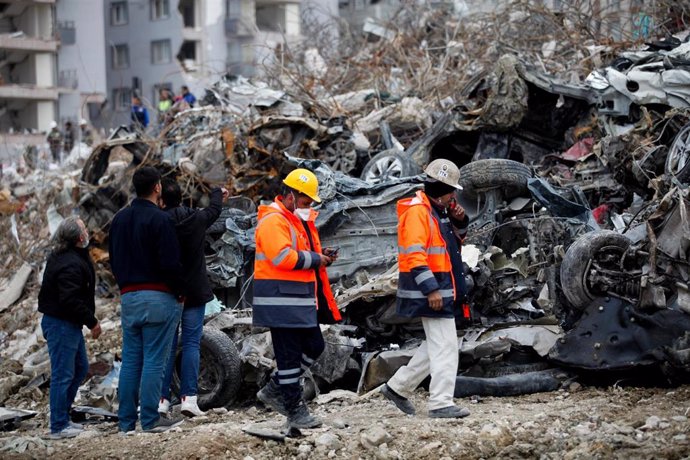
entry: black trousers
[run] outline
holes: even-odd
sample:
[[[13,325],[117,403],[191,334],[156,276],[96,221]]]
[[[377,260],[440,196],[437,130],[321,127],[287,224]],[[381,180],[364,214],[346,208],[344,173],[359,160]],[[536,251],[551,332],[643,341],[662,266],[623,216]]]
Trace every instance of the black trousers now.
[[[300,378],[305,369],[309,369],[314,362],[324,351],[325,343],[319,326],[310,328],[270,328],[274,352],[278,370],[273,377],[280,388],[284,399],[285,407],[289,410],[297,406],[301,398]]]

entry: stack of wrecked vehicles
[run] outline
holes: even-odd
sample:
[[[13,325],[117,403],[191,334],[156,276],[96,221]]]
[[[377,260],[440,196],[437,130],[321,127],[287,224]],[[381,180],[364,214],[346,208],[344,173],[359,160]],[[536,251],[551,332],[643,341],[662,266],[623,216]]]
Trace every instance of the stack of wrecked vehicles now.
[[[638,382],[654,376],[655,383],[687,381],[690,361],[690,275],[690,99],[651,91],[644,97],[619,91],[617,84],[573,85],[555,81],[508,56],[500,59],[495,70],[474,80],[463,92],[464,101],[446,112],[434,114],[432,126],[403,149],[382,123],[382,150],[366,153],[371,159],[362,167],[362,142],[352,147],[358,137],[348,128],[326,129],[282,116],[244,127],[237,115],[221,106],[204,107],[181,113],[165,134],[163,146],[158,148],[123,132],[96,149],[84,168],[81,205],[90,228],[106,229],[109,219],[131,197],[127,179],[136,165],[152,162],[183,183],[187,202],[203,207],[211,184],[230,184],[239,196],[231,200],[207,234],[207,270],[225,310],[208,315],[202,342],[199,405],[204,408],[226,405],[263,384],[270,374],[273,358],[269,332],[251,329],[252,277],[257,201],[270,199],[279,188],[279,178],[287,169],[299,166],[315,171],[321,184],[317,223],[324,246],[340,246],[340,258],[327,270],[345,321],[325,327],[326,351],[312,369],[310,393],[339,388],[360,392],[374,390],[409,360],[424,336],[420,322],[395,316],[397,277],[397,222],[395,203],[422,187],[421,168],[431,160],[443,157],[459,164],[464,189],[455,197],[470,217],[470,229],[462,250],[472,312],[457,319],[461,368],[455,396],[519,394],[554,390],[575,378],[585,381],[594,374],[597,382],[625,379]],[[284,149],[285,135],[312,150]],[[348,151],[346,164],[335,160],[341,147]],[[337,141],[325,156],[317,151]],[[319,142],[304,142],[316,132]],[[104,244],[105,231],[93,239]],[[347,174],[361,170],[362,180]],[[275,143],[285,154],[269,149]],[[104,272],[101,283],[112,283]]]

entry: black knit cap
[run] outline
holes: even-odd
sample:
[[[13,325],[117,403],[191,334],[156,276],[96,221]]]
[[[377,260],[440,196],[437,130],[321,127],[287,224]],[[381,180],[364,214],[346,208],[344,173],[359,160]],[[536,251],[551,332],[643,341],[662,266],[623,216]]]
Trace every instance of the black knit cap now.
[[[430,197],[434,198],[438,198],[445,195],[450,193],[455,192],[456,189],[450,185],[446,184],[442,182],[431,179],[427,179],[424,183],[424,190],[426,194]]]

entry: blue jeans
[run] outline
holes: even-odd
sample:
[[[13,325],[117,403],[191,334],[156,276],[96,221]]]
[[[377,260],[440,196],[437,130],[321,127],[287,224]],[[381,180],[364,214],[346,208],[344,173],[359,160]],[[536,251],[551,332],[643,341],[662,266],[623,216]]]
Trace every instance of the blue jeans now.
[[[58,433],[68,426],[70,420],[69,413],[72,404],[76,396],[79,386],[86,376],[88,371],[89,365],[81,326],[65,320],[48,315],[44,315],[41,324],[43,335],[47,342],[51,365],[50,398],[50,424],[52,433]]]
[[[179,374],[180,376],[180,397],[185,396],[193,396],[197,394],[197,383],[199,372],[200,341],[202,336],[205,305],[202,306],[186,307],[183,310],[180,323],[181,327],[181,366]],[[170,388],[173,372],[175,366],[178,341],[178,336],[177,331],[174,335],[170,356],[168,360],[166,372],[163,382],[162,397],[170,401]]]
[[[121,320],[123,335],[122,364],[120,373],[118,390],[119,398],[119,430],[126,432],[135,429],[137,418],[137,405],[140,406],[141,427],[145,430],[153,428],[159,417],[157,410],[161,391],[162,381],[176,326],[179,321],[182,308],[172,294],[156,291],[137,291],[123,294],[121,298]]]

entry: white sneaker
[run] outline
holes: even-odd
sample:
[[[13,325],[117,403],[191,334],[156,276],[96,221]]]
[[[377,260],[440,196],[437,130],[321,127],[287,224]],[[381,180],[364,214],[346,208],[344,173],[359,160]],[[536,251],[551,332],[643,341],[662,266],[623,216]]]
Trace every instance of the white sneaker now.
[[[59,439],[72,438],[77,436],[83,432],[83,430],[75,428],[71,426],[68,426],[61,431],[56,433],[52,433],[49,435],[49,439]]]
[[[159,402],[158,411],[159,414],[166,415],[168,414],[170,407],[170,401],[164,398],[161,398]]]
[[[186,416],[190,417],[199,416],[205,415],[205,412],[201,411],[197,404],[197,396],[196,395],[192,396],[183,396],[181,404],[181,413]]]

